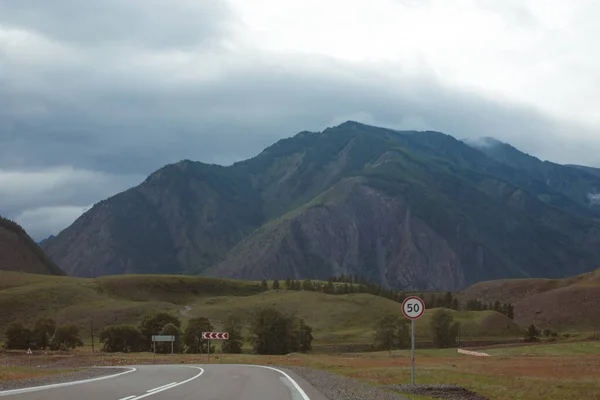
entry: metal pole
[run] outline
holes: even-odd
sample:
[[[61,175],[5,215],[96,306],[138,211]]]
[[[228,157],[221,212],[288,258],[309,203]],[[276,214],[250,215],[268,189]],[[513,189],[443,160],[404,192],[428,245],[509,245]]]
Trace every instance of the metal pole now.
[[[412,326],[412,367],[411,380],[411,384],[415,385],[415,320],[413,319],[411,324]]]
[[[220,362],[218,363],[222,364],[222,340],[220,340]]]
[[[156,363],[156,343],[157,342],[153,341],[153,361],[155,365]]]
[[[92,353],[94,353],[94,335],[93,324],[93,320],[90,320],[91,329],[91,333],[92,349]]]
[[[207,363],[210,363],[210,337],[208,340],[207,357]]]
[[[171,343],[171,351],[172,349],[171,355],[175,354],[174,353],[174,340],[172,340]]]

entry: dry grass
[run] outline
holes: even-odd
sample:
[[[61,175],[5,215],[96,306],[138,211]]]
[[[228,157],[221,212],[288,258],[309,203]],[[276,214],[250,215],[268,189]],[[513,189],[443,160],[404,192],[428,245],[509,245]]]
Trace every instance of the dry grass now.
[[[8,367],[0,366],[0,382],[25,379],[36,378],[52,375],[61,374],[71,372],[67,369],[52,369],[52,370],[32,368],[22,366],[14,367]]]

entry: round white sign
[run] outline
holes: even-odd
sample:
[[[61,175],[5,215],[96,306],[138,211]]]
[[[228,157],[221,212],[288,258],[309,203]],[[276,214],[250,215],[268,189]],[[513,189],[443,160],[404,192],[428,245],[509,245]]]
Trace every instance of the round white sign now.
[[[403,313],[406,318],[413,320],[420,318],[423,314],[425,310],[425,306],[424,301],[420,298],[416,296],[410,296],[403,301],[402,306]]]

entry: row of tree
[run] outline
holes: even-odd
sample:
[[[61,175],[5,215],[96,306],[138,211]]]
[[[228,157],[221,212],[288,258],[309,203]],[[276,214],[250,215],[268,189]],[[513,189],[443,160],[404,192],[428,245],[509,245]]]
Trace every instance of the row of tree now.
[[[255,352],[259,354],[286,354],[292,352],[301,352],[310,350],[312,345],[312,328],[302,319],[295,314],[286,315],[274,309],[266,308],[251,314],[249,324],[250,335],[245,339],[242,329],[246,318],[239,314],[233,314],[227,317],[223,324],[222,330],[229,333],[229,339],[222,342],[222,351],[228,353],[241,353],[245,341],[251,343]],[[202,339],[202,332],[209,332],[214,331],[214,327],[206,317],[190,318],[185,329],[181,330],[181,321],[176,317],[167,313],[159,313],[145,317],[139,327],[123,325],[105,327],[100,335],[100,341],[103,345],[103,351],[110,352],[131,352],[152,351],[152,335],[170,335],[175,336],[175,341],[172,345],[175,353],[207,353],[209,341]],[[154,351],[160,353],[171,353],[171,343],[158,342]],[[211,345],[210,351],[215,352],[215,346]]]
[[[306,279],[301,281],[289,278],[285,279],[283,285],[276,279],[273,280],[272,289],[277,290],[281,289],[292,290],[316,291],[328,294],[335,294],[366,293],[390,299],[401,304],[408,296],[404,291],[398,291],[380,286],[369,282],[365,279],[353,274],[342,274],[342,275],[330,277],[326,283]],[[479,300],[469,300],[464,304],[460,304],[459,299],[450,292],[446,292],[444,295],[422,293],[418,296],[423,299],[427,308],[444,308],[448,309],[474,311],[493,310],[502,313],[512,320],[514,317],[514,306],[511,304],[503,304],[498,301],[494,303],[486,303]],[[261,288],[265,291],[269,289],[268,282],[264,278],[261,283]]]
[[[40,318],[31,326],[27,326],[20,322],[16,322],[9,325],[4,333],[6,337],[5,345],[6,349],[57,350],[69,351],[77,347],[84,346],[79,334],[79,328],[75,325],[70,324],[57,326],[57,323],[52,318]]]

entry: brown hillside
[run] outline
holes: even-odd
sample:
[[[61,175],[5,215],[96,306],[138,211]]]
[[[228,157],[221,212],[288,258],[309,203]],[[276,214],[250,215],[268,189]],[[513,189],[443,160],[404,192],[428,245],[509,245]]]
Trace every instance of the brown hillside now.
[[[466,289],[462,294],[463,300],[478,299],[490,302],[497,300],[514,304],[515,321],[521,325],[528,325],[532,323],[543,328],[548,327],[564,331],[570,329],[589,329],[600,330],[600,269],[592,272],[565,279],[524,279],[489,281],[476,284]]]
[[[0,217],[0,270],[32,273],[36,274],[57,275],[64,275],[64,272],[56,265],[21,227],[13,221]]]

